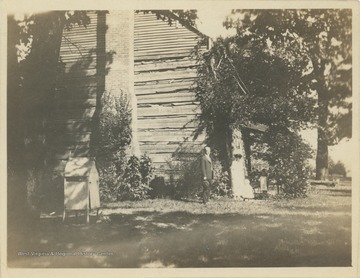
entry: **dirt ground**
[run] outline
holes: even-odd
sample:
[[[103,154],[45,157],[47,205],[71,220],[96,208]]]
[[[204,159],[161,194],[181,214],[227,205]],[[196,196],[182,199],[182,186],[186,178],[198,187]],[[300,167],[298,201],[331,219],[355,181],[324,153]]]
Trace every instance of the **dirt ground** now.
[[[318,186],[312,189],[307,198],[294,200],[256,200],[242,201],[227,199],[212,200],[205,206],[196,200],[179,201],[169,200],[148,200],[136,202],[126,202],[107,204],[101,209],[101,215],[98,219],[95,213],[92,213],[89,225],[84,224],[86,218],[81,214],[77,220],[73,214],[63,224],[60,212],[54,215],[42,214],[40,225],[34,225],[30,231],[13,230],[8,233],[8,267],[47,268],[143,268],[237,267],[286,267],[303,266],[314,267],[337,266],[351,266],[351,185],[343,183],[333,187]]]

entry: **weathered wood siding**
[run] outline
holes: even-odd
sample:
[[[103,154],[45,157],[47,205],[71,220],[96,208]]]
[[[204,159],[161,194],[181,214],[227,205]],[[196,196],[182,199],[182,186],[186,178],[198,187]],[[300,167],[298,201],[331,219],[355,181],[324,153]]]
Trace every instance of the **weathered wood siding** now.
[[[53,144],[56,167],[55,171],[62,174],[69,155],[86,157],[90,155],[90,142],[92,127],[92,118],[95,111],[97,99],[97,94],[102,84],[104,74],[103,63],[105,52],[104,46],[105,30],[105,14],[102,12],[87,12],[91,19],[91,23],[86,27],[80,26],[75,26],[69,31],[64,29],[60,52],[60,58],[63,63],[64,68],[59,76],[56,88],[56,107],[54,113],[53,136]]]
[[[61,173],[70,153],[74,156],[90,156],[90,142],[92,131],[92,120],[100,94],[110,85],[112,90],[124,89],[118,87],[129,80],[118,81],[125,78],[123,74],[115,75],[120,67],[119,63],[124,66],[121,59],[125,54],[133,57],[134,61],[134,92],[137,104],[137,120],[136,129],[141,152],[146,153],[152,158],[157,172],[164,173],[173,154],[181,149],[193,156],[198,153],[203,143],[203,136],[194,142],[192,136],[196,125],[192,121],[199,112],[195,98],[194,90],[197,63],[191,54],[198,42],[199,34],[179,24],[169,26],[167,22],[157,19],[155,14],[135,13],[134,18],[134,29],[133,54],[129,47],[128,54],[116,52],[110,65],[106,64],[106,56],[113,47],[110,42],[122,41],[125,21],[118,22],[104,12],[88,12],[92,22],[86,27],[75,26],[71,31],[64,31],[61,49],[61,59],[64,64],[64,73],[59,76],[56,92],[58,105],[54,112],[55,117],[54,134],[54,151],[58,165],[57,170]]]
[[[192,135],[196,125],[193,121],[198,110],[194,92],[196,73],[196,61],[191,54],[198,42],[199,36],[196,32],[190,30],[178,23],[171,26],[166,22],[157,19],[155,14],[135,13],[134,34],[134,55],[135,63],[134,68],[135,74],[134,78],[135,94],[137,98],[137,118],[138,138],[141,152],[148,154],[153,161],[157,172],[164,172],[168,168],[168,164],[174,152],[182,150],[191,154],[198,153],[203,143],[203,137],[196,141],[192,141]]]

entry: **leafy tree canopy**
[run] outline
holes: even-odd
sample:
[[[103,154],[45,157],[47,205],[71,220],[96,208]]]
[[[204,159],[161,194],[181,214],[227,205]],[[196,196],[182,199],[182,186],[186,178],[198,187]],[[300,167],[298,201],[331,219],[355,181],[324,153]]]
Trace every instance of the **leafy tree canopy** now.
[[[339,161],[338,161],[335,163],[330,157],[329,162],[329,174],[332,175],[339,175],[345,177],[347,173],[346,168],[343,162]]]
[[[242,37],[237,36],[226,39],[218,39],[208,53],[199,55],[200,62],[197,95],[203,113],[199,117],[201,130],[210,129],[216,123],[228,125],[239,128],[253,124],[264,124],[269,127],[288,128],[296,131],[313,122],[316,101],[309,85],[300,81],[303,75],[301,70],[306,66],[306,61],[302,55],[290,56],[287,50],[294,50],[292,45],[288,49],[278,48],[277,44],[267,44],[261,45],[256,42],[247,42]]]
[[[319,115],[329,116],[323,122],[319,121],[319,125],[326,133],[328,144],[333,144],[344,137],[351,137],[351,116],[352,112],[351,97],[351,83],[352,37],[351,20],[352,14],[350,9],[315,9],[307,10],[234,10],[224,23],[226,28],[236,28],[238,36],[248,43],[272,44],[279,48],[287,49],[294,48],[288,54],[297,56],[302,55],[304,64],[298,68],[298,74],[294,77],[299,78],[296,82],[309,84],[318,94],[319,105],[324,104],[329,113],[324,113],[320,110]]]
[[[228,17],[224,24],[227,28],[236,28],[238,36],[249,42],[276,44],[280,47],[287,48],[292,44],[295,51],[301,54],[307,62],[307,67],[302,69],[302,77],[299,81],[304,84],[308,84],[316,92],[318,109],[317,114],[318,146],[316,160],[316,179],[326,179],[328,171],[328,146],[335,144],[344,137],[351,137],[352,129],[351,130],[352,109],[351,98],[352,90],[351,86],[352,80],[352,24],[352,11],[348,9],[322,9],[278,10],[233,10],[232,16]]]
[[[261,146],[257,156],[267,161],[270,167],[271,175],[280,185],[284,186],[285,193],[291,196],[303,196],[308,172],[306,161],[310,156],[310,150],[302,140],[298,133],[301,129],[315,125],[318,112],[316,92],[308,76],[311,69],[309,58],[304,54],[300,44],[293,40],[281,40],[266,38],[260,35],[251,33],[249,29],[227,39],[218,38],[208,53],[198,52],[199,63],[196,96],[201,108],[201,113],[198,118],[199,122],[199,132],[206,130],[209,142],[217,151],[219,159],[224,162],[224,168],[229,171],[232,159],[231,138],[233,129],[241,129],[246,144]],[[261,135],[248,131],[254,126],[265,125],[267,130]],[[245,146],[249,152],[250,148]]]

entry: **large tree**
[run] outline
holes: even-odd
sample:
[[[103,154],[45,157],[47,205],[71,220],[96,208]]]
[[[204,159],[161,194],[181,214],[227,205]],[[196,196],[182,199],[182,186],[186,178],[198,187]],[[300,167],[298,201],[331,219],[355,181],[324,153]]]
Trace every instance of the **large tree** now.
[[[278,182],[288,188],[286,183],[290,180],[291,171],[299,171],[295,174],[302,179],[294,179],[294,183],[303,186],[306,173],[300,175],[303,164],[308,156],[308,152],[300,152],[300,148],[307,149],[298,136],[300,130],[310,124],[314,116],[314,105],[317,99],[308,96],[312,94],[308,85],[298,82],[302,75],[302,70],[308,62],[296,49],[299,45],[287,44],[285,48],[279,46],[280,42],[272,42],[257,40],[250,41],[238,35],[227,39],[219,38],[208,52],[204,54],[200,51],[198,56],[200,61],[198,71],[196,94],[202,112],[198,115],[199,125],[198,132],[205,130],[208,136],[208,143],[217,150],[218,158],[223,164],[225,170],[232,176],[232,163],[236,158],[232,148],[234,132],[240,131],[247,147],[247,155],[249,155],[251,141],[260,141],[267,151],[263,152],[262,158],[269,162],[273,173],[277,173]],[[251,136],[252,127],[261,124],[268,129],[264,132]],[[287,180],[278,176],[281,171],[286,172]],[[300,170],[287,168],[294,167],[297,162]],[[292,156],[301,155],[294,161]],[[296,195],[300,193],[293,191],[289,194]],[[292,147],[291,142],[297,142]]]
[[[46,13],[25,15],[21,18],[9,14],[8,19],[8,82],[7,95],[8,115],[7,119],[8,123],[7,137],[8,141],[8,212],[17,214],[8,220],[16,219],[21,223],[31,219],[29,206],[36,210],[36,203],[39,192],[34,192],[40,187],[47,163],[48,145],[48,130],[49,119],[53,105],[53,98],[56,79],[58,71],[60,47],[63,28],[71,28],[75,24],[86,24],[90,21],[85,12],[54,11]]]
[[[318,143],[316,161],[316,179],[326,179],[328,171],[328,146],[336,143],[344,137],[351,137],[351,119],[352,115],[351,94],[351,85],[352,73],[351,69],[352,53],[352,30],[351,21],[352,13],[350,9],[314,9],[312,10],[234,10],[232,15],[223,23],[227,28],[237,28],[237,34],[249,42],[260,41],[271,43],[278,43],[278,47],[285,49],[289,44],[298,45],[293,50],[294,55],[301,54],[307,61],[307,66],[299,69],[300,76],[297,81],[301,84],[308,84],[317,94],[317,117]]]

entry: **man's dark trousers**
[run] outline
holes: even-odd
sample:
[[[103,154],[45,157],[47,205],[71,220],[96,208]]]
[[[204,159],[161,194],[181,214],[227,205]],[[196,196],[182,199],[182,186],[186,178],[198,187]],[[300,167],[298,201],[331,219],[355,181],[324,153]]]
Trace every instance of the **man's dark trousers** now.
[[[209,201],[211,189],[211,184],[209,180],[204,180],[203,183],[203,203],[205,204]]]

